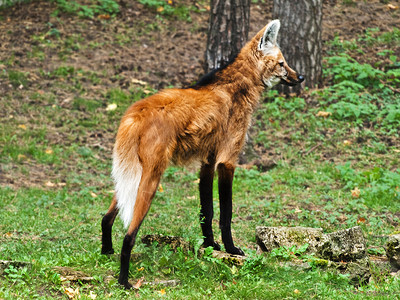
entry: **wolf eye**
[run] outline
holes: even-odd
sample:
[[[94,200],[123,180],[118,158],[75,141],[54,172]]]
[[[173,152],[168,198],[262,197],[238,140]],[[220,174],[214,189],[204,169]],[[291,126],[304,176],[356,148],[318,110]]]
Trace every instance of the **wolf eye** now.
[[[284,66],[284,62],[279,62],[279,64],[282,68]]]

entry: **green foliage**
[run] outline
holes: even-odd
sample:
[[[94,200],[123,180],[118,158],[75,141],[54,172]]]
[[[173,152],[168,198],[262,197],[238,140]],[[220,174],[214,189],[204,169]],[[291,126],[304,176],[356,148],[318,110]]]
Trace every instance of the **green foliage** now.
[[[191,21],[190,15],[190,11],[192,10],[196,10],[197,9],[193,6],[189,6],[186,4],[174,4],[173,1],[157,0],[139,0],[140,3],[163,15],[168,16],[174,16],[182,20]]]
[[[17,88],[21,86],[21,85],[26,87],[28,84],[28,75],[27,73],[14,70],[8,70],[8,78],[11,84],[14,88]]]
[[[76,1],[58,0],[54,0],[57,4],[58,9],[53,13],[56,15],[60,12],[64,12],[69,14],[73,14],[83,18],[93,18],[98,15],[105,14],[112,16],[115,16],[119,11],[119,4],[114,0],[91,0],[89,4],[81,4]]]
[[[400,116],[398,99],[393,89],[400,88],[400,69],[392,69],[385,72],[374,68],[368,64],[360,64],[356,61],[347,55],[328,57],[326,60],[327,67],[324,74],[333,81],[333,85],[323,90],[321,94],[328,111],[332,113],[333,117],[339,120],[352,120],[359,124],[366,122],[373,122],[383,132],[387,134],[397,134],[396,129],[400,124]]]
[[[377,167],[366,171],[358,172],[352,168],[350,162],[336,167],[338,171],[337,178],[344,184],[344,188],[349,190],[352,189],[357,188],[361,189],[360,198],[367,205],[372,207],[377,206],[385,206],[400,207],[400,169],[394,172]]]
[[[305,253],[309,245],[310,244],[305,244],[297,248],[295,245],[289,247],[285,246],[284,246],[277,248],[272,249],[270,256],[272,257],[281,259],[286,260],[296,259],[297,258]]]

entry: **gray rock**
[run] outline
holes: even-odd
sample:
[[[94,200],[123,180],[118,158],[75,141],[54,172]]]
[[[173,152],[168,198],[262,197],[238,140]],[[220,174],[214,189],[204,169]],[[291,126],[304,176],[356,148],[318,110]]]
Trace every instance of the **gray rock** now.
[[[299,247],[305,244],[310,244],[306,253],[313,253],[320,258],[313,261],[313,264],[331,271],[349,275],[350,281],[355,285],[362,283],[367,282],[371,276],[369,263],[369,259],[366,249],[366,243],[361,228],[355,227],[327,234],[323,233],[322,229],[299,227],[256,227],[256,240],[258,245],[262,251],[270,252],[272,249],[284,246],[289,247],[295,245]]]
[[[397,234],[390,236],[385,246],[386,254],[392,266],[397,269],[400,269],[400,234]]]
[[[307,253],[315,252],[317,248],[320,244],[322,240],[323,236],[323,232],[321,228],[293,227],[268,227],[258,226],[256,229],[256,241],[261,250],[269,253],[272,249],[277,248],[284,246],[289,247],[294,245],[298,247],[308,244]]]
[[[355,227],[330,233],[323,236],[322,242],[318,248],[317,254],[321,257],[332,261],[341,262],[339,261],[347,262],[356,260],[364,258],[366,255],[366,244],[361,228],[358,226]]]

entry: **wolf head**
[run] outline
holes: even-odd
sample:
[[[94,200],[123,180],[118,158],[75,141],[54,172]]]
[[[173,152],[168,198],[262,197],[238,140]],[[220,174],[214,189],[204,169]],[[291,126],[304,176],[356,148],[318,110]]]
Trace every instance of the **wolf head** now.
[[[259,67],[261,68],[262,80],[264,84],[268,89],[279,83],[293,86],[304,81],[304,76],[300,75],[295,71],[289,67],[277,44],[277,37],[280,27],[280,20],[273,20],[261,31],[256,35],[255,40],[259,42],[257,47],[259,60]]]

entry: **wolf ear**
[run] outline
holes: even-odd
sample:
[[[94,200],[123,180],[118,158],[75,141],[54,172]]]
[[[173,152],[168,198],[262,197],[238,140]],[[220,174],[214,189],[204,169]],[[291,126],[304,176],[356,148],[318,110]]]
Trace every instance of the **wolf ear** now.
[[[278,20],[273,20],[267,25],[264,33],[259,43],[259,50],[263,50],[271,46],[275,46],[276,45],[277,37],[280,27],[280,21]]]

